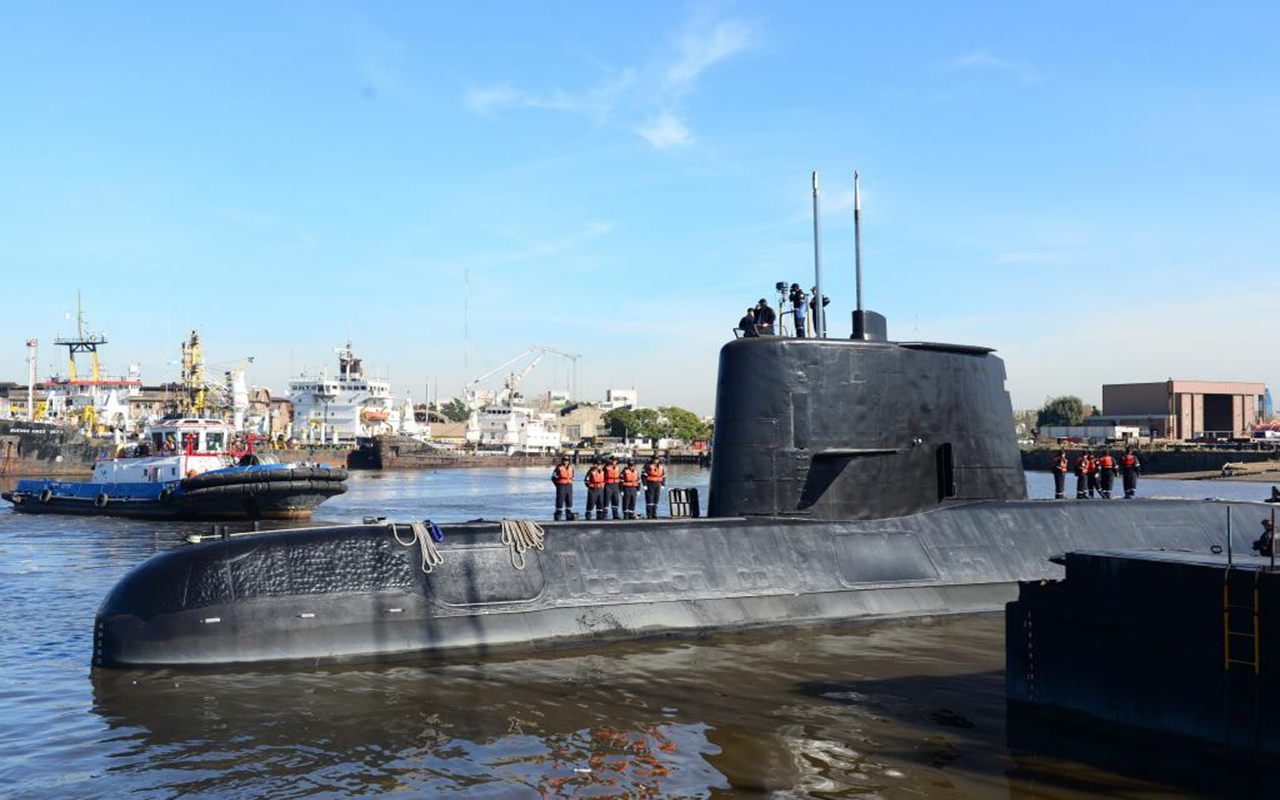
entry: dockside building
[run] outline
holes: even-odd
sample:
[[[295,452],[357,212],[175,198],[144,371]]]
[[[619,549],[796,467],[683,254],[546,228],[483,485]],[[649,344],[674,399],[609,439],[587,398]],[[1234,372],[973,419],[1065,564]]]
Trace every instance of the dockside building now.
[[[1248,436],[1254,425],[1262,420],[1268,404],[1268,396],[1265,384],[1261,382],[1236,382],[1169,379],[1161,382],[1102,385],[1103,404],[1101,423],[1137,426],[1145,433],[1161,438],[1183,440]]]

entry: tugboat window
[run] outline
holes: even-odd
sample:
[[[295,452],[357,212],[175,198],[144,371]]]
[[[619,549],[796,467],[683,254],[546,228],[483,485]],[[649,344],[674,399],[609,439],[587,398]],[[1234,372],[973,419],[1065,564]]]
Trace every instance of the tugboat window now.
[[[205,435],[206,441],[205,452],[222,452],[224,448],[224,432],[207,432]]]

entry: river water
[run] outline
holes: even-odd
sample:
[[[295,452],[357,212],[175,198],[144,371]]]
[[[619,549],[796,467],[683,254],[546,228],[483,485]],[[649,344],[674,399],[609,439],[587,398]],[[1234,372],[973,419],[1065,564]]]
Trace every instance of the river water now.
[[[407,797],[864,797],[1051,798],[1249,795],[1251,785],[1211,761],[1142,750],[1136,743],[1059,730],[1021,732],[1007,724],[1003,695],[1003,621],[989,617],[621,646],[554,657],[517,657],[468,663],[245,670],[233,672],[90,671],[93,612],[106,592],[131,566],[207,525],[17,515],[0,508],[0,797],[338,797],[391,794]],[[549,517],[551,500],[546,470],[474,470],[354,474],[348,493],[325,504],[317,518],[346,522],[368,515],[453,521],[483,517]],[[1263,499],[1268,484],[1148,480],[1140,488],[1147,495]],[[705,487],[707,474],[691,467],[671,469],[671,484]],[[1052,494],[1047,473],[1027,476],[1033,498]]]

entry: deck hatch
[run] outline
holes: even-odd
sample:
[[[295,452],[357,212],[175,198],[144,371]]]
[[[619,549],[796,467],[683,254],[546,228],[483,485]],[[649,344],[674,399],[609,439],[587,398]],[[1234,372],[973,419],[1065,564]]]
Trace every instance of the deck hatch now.
[[[938,580],[938,572],[916,537],[912,533],[883,532],[875,533],[841,534],[833,537],[841,582],[847,585],[926,581]]]

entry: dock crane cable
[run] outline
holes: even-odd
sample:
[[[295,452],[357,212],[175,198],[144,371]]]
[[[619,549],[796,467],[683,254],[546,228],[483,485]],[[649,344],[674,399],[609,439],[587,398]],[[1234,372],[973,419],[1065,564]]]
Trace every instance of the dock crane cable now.
[[[444,540],[443,534],[435,523],[429,520],[421,521],[414,521],[410,523],[411,535],[407,541],[401,538],[396,523],[391,525],[393,535],[399,545],[406,547],[412,547],[416,544],[420,547],[421,557],[421,568],[424,573],[432,573],[435,567],[443,563],[443,558],[436,544]]]
[[[545,534],[543,528],[532,520],[519,520],[501,519],[501,542],[509,548],[512,566],[519,570],[523,570],[526,565],[525,552],[530,549],[545,550]]]

